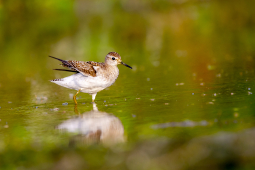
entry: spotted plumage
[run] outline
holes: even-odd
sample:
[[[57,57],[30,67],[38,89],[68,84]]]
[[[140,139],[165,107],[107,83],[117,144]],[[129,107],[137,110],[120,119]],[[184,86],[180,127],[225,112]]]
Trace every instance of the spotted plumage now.
[[[55,70],[72,72],[77,73],[70,76],[60,79],[55,79],[50,81],[64,87],[77,90],[78,91],[74,97],[75,104],[77,104],[76,97],[76,95],[80,92],[88,93],[92,95],[92,101],[93,103],[97,93],[98,92],[110,86],[114,83],[117,78],[119,74],[119,71],[117,65],[120,64],[124,65],[132,69],[133,68],[126,64],[121,61],[121,57],[118,53],[114,52],[111,52],[106,55],[104,63],[97,62],[91,61],[85,61],[67,60],[63,60],[55,57],[49,56],[50,57],[58,60],[62,62],[62,64],[61,65],[68,69],[55,69]]]

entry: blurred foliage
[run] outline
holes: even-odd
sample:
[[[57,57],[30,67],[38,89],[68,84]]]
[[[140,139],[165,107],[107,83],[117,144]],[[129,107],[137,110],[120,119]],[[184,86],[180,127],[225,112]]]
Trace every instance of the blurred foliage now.
[[[52,43],[58,41],[61,37],[69,35],[75,31],[75,17],[73,9],[73,1],[66,0],[64,1],[16,1],[1,1],[1,16],[0,25],[2,25],[0,29],[0,38],[1,62],[5,63],[4,68],[10,70],[11,68],[15,74],[15,72],[22,75],[32,74],[32,70],[38,68],[35,64],[42,60],[42,56],[47,54]],[[3,74],[8,74],[8,71]]]
[[[191,61],[197,60],[196,67],[205,71],[207,63],[217,64],[220,62],[233,62],[237,64],[250,64],[254,54],[254,21],[253,2],[227,1],[222,2],[220,1],[168,1],[164,0],[156,1],[110,1],[106,2],[98,0],[93,2],[80,0],[76,1],[64,0],[66,1],[29,1],[1,1],[1,13],[0,44],[1,56],[0,61],[6,63],[5,67],[14,70],[22,75],[34,76],[33,69],[40,67],[45,68],[48,54],[60,56],[76,58],[84,60],[90,60],[98,58],[102,59],[110,51],[117,51],[127,57],[131,57],[139,66],[143,63],[158,65],[163,65],[172,61],[176,57],[186,57],[189,64],[195,64]],[[39,59],[42,63],[37,65]]]

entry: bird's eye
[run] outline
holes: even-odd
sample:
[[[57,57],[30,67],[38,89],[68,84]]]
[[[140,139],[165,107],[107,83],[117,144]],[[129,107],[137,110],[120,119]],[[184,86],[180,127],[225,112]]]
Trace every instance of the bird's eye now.
[[[112,57],[112,60],[115,60],[115,57]]]

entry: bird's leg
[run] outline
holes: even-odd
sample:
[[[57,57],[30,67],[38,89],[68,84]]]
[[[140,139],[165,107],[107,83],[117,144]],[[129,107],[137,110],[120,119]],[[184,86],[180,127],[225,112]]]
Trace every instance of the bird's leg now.
[[[93,93],[92,96],[92,103],[94,103],[95,98],[97,94],[98,93]]]
[[[79,115],[80,115],[80,112],[78,111],[77,104],[75,104],[74,107],[74,112]]]
[[[74,96],[73,95],[73,99],[75,103],[76,106],[78,104],[76,98],[76,97],[80,91],[81,90],[80,88]]]

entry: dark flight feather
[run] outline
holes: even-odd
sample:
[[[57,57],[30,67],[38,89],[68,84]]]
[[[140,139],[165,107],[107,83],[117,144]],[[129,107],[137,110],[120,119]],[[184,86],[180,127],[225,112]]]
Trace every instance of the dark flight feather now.
[[[80,72],[72,70],[62,69],[54,69],[53,70],[62,71],[73,72],[78,73]]]

